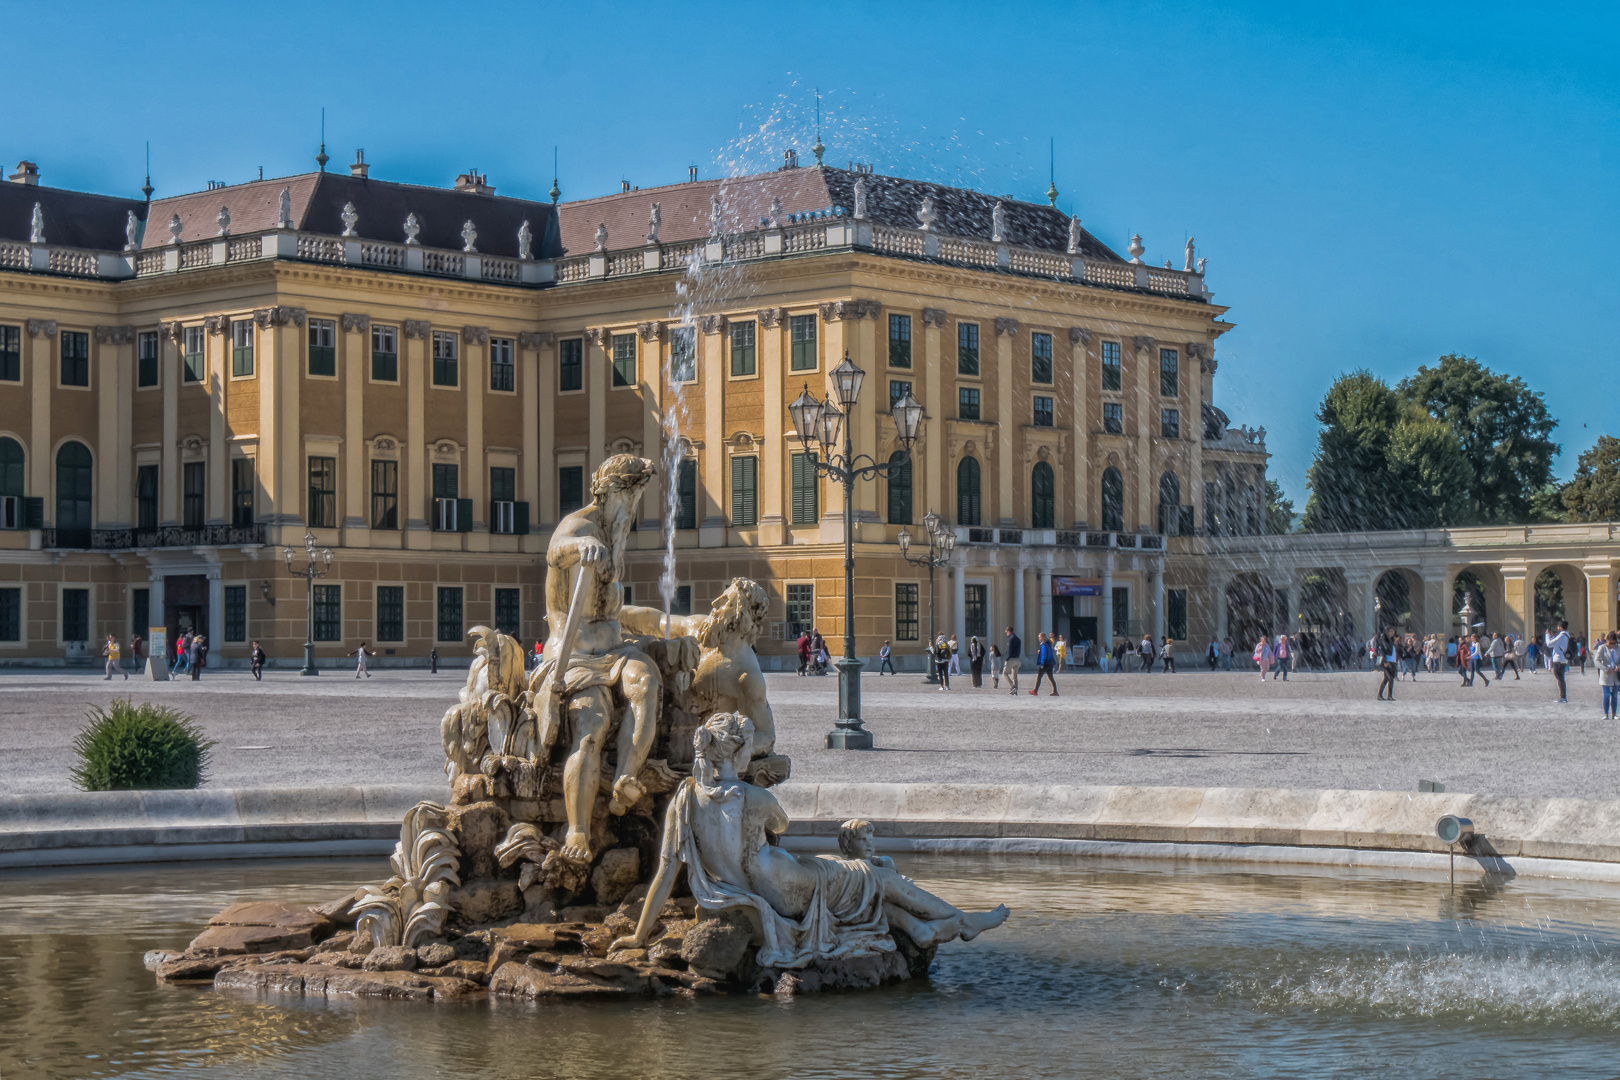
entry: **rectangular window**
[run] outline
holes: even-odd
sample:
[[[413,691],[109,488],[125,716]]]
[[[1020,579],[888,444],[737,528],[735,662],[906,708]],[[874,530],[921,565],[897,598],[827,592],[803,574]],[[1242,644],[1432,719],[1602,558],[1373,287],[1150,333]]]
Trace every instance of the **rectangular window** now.
[[[90,636],[89,621],[89,589],[64,588],[61,592],[61,613],[62,641],[67,642],[88,642]]]
[[[670,351],[670,378],[673,383],[689,383],[696,381],[695,342],[695,330],[691,327],[676,327],[671,330]]]
[[[432,335],[432,385],[453,388],[459,386],[459,338],[454,332],[434,331]]]
[[[731,323],[731,350],[730,367],[731,375],[735,377],[754,376],[757,371],[756,346],[756,323],[752,320]]]
[[[515,390],[514,340],[506,338],[491,338],[489,344],[490,389],[493,391],[510,392]]]
[[[1052,337],[1049,333],[1036,332],[1031,334],[1031,379],[1033,383],[1050,385],[1053,381]]]
[[[1167,635],[1174,640],[1184,640],[1188,637],[1187,628],[1187,590],[1167,590]]]
[[[817,342],[817,315],[795,315],[790,318],[790,370],[795,371],[815,370],[818,365]]]
[[[389,460],[372,460],[371,465],[371,529],[397,530],[399,526],[398,515],[398,462]]]
[[[392,326],[373,326],[371,331],[372,345],[372,376],[373,381],[398,382],[398,344],[397,328]]]
[[[581,508],[584,504],[583,466],[563,466],[558,469],[558,479],[559,515],[565,515]]]
[[[559,342],[559,392],[581,391],[583,387],[583,339],[568,339]]]
[[[757,525],[757,476],[758,458],[753,456],[732,457],[731,523],[732,527],[753,527]]]
[[[965,420],[980,420],[980,390],[976,387],[965,387],[959,387],[959,418]]]
[[[495,629],[517,639],[521,630],[521,588],[496,588],[495,593]]]
[[[977,636],[983,639],[988,636],[988,586],[984,584],[970,584],[964,585],[964,601],[965,631],[969,637]]]
[[[319,319],[310,319],[307,326],[309,351],[308,360],[308,374],[312,376],[321,376],[332,377],[336,375],[335,345],[336,325],[333,320]]]
[[[236,320],[231,323],[232,345],[232,377],[248,377],[254,374],[255,361],[254,352],[254,323],[250,320]]]
[[[59,336],[61,371],[61,383],[65,386],[89,387],[89,334],[85,332],[62,331]]]
[[[787,584],[785,591],[786,598],[787,632],[790,637],[795,638],[814,627],[814,584]]]
[[[979,325],[971,323],[958,323],[958,373],[964,375],[977,376],[980,372],[979,337]]]
[[[0,588],[0,641],[15,642],[21,640],[21,589],[16,587]]]
[[[1178,352],[1173,349],[1161,349],[1160,362],[1160,392],[1162,396],[1174,397],[1179,395],[1179,375]]]
[[[912,391],[912,383],[907,380],[890,380],[889,387],[889,408],[891,412],[896,404]]]
[[[888,354],[889,366],[909,369],[912,365],[911,352],[911,318],[907,315],[891,314],[889,318],[889,349]]]
[[[436,615],[436,640],[440,642],[460,642],[463,638],[463,589],[459,587],[438,587],[437,592]]]
[[[308,527],[336,528],[336,459],[332,457],[320,457],[310,456],[308,460]]]
[[[1179,439],[1179,409],[1161,409],[1161,436],[1166,439]]]
[[[315,585],[313,589],[314,610],[313,615],[314,632],[313,640],[319,642],[342,641],[341,594],[341,585]]]
[[[1103,408],[1103,429],[1106,434],[1123,434],[1123,409],[1121,404],[1115,403],[1104,403]]]
[[[1106,391],[1119,391],[1122,385],[1121,376],[1120,347],[1118,342],[1106,341],[1101,344],[1101,357],[1102,389]]]
[[[920,632],[919,625],[919,586],[915,583],[896,583],[895,588],[895,624],[894,635],[896,641],[918,641]]]
[[[815,453],[800,452],[791,454],[791,502],[792,524],[797,525],[815,524],[819,521],[818,484]]]
[[[224,586],[224,640],[228,642],[242,642],[246,640],[246,586],[242,585]]]
[[[692,590],[690,585],[677,585],[671,604],[670,614],[675,615],[690,616],[692,607]]]
[[[515,533],[515,469],[508,467],[490,467],[490,499],[491,503],[489,524],[490,532],[505,535]]]
[[[377,640],[387,642],[401,642],[405,640],[404,602],[404,586],[378,586],[376,590],[376,618],[375,631]]]
[[[132,614],[131,623],[131,630],[145,639],[150,628],[151,606],[150,590],[146,588],[131,589]]]
[[[678,462],[676,470],[676,510],[674,527],[678,529],[695,529],[697,525],[696,503],[697,499],[696,464],[694,459],[687,457]]]
[[[138,465],[136,478],[137,520],[137,529],[144,531],[152,531],[157,529],[159,508],[158,503],[159,465]]]
[[[186,529],[201,529],[205,523],[205,497],[206,463],[199,461],[183,463],[183,490],[182,523]]]
[[[437,531],[458,532],[459,470],[458,465],[434,463],[432,467],[434,518],[433,528]]]
[[[1054,400],[1051,396],[1034,395],[1033,400],[1033,425],[1039,427],[1052,427],[1054,423]]]
[[[611,341],[612,363],[611,386],[616,387],[631,387],[637,384],[636,338],[634,334],[612,335]]]
[[[137,386],[141,388],[157,386],[159,381],[159,334],[154,331],[140,332],[137,338]]]
[[[1116,636],[1130,636],[1130,619],[1129,586],[1114,586],[1111,601],[1113,613],[1113,626]]]
[[[0,326],[0,380],[9,381],[21,381],[21,328],[16,326]]]
[[[182,377],[184,382],[202,382],[205,377],[205,329],[200,326],[183,328],[183,364]]]
[[[232,525],[239,527],[253,525],[255,516],[255,492],[254,459],[246,457],[232,458]]]

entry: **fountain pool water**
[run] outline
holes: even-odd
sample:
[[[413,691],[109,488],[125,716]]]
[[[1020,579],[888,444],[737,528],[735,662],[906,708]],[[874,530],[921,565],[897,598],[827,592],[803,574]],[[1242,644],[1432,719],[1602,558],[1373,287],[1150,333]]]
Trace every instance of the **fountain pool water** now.
[[[965,907],[1005,899],[1015,914],[997,933],[941,949],[930,978],[880,990],[779,1000],[751,995],[588,1004],[432,1003],[253,996],[156,983],[140,962],[145,949],[180,947],[224,903],[249,899],[320,901],[385,872],[381,860],[321,860],[9,873],[1,880],[0,1075],[36,1077],[161,1076],[182,1070],[240,1078],[572,1076],[753,1078],[760,1077],[1242,1077],[1359,1075],[1391,1066],[1402,1075],[1613,1076],[1620,1042],[1620,887],[1518,880],[1499,886],[1391,879],[1366,872],[1261,873],[1131,861],[926,856],[896,860],[920,884]]]

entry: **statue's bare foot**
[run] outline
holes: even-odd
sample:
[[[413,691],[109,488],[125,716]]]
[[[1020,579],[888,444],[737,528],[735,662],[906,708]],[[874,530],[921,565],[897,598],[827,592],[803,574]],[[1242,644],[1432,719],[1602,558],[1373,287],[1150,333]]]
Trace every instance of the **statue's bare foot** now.
[[[567,833],[564,844],[558,853],[560,857],[571,862],[588,866],[592,861],[594,856],[590,849],[588,837],[585,833],[570,829]]]
[[[611,813],[618,815],[624,815],[646,794],[645,790],[635,777],[627,775],[618,778],[613,785],[613,794],[608,807]]]
[[[994,909],[987,912],[964,913],[960,920],[961,928],[961,940],[970,941],[984,931],[995,928],[1005,922],[1009,914],[1009,909],[1004,905],[999,905]]]

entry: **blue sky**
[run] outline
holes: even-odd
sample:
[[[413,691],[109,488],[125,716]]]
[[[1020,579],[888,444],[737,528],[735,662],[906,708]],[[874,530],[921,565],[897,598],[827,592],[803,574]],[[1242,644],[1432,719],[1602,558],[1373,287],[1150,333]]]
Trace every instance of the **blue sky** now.
[[[1338,372],[1364,366],[1393,381],[1448,350],[1474,355],[1542,390],[1560,426],[1562,477],[1599,434],[1620,431],[1620,374],[1610,316],[1620,295],[1615,6],[1538,5],[1113,3],[1027,4],[430,4],[405,0],[389,4],[8,4],[3,9],[9,40],[33,43],[13,69],[0,136],[0,159],[39,161],[45,183],[129,194],[139,187],[146,141],[159,194],[309,169],[326,106],[328,151],[339,166],[364,147],[378,177],[443,185],[471,165],[486,171],[502,193],[545,198],[556,145],[565,199],[679,180],[692,163],[706,176],[775,164],[784,146],[812,143],[813,87],[823,91],[827,158],[1039,200],[1046,189],[1051,138],[1061,205],[1119,250],[1140,231],[1151,262],[1179,256],[1189,233],[1210,261],[1208,282],[1238,328],[1222,339],[1216,401],[1238,422],[1267,427],[1275,474],[1302,504],[1319,397]]]

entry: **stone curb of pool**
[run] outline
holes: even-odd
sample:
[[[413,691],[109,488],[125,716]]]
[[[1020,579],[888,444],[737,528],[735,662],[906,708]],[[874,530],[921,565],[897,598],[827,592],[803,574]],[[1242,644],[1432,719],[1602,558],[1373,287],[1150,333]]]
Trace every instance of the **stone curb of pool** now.
[[[1269,849],[1254,861],[1287,861],[1276,849],[1299,849],[1304,862],[1320,862],[1325,850],[1446,854],[1434,831],[1437,819],[1448,813],[1470,818],[1487,840],[1486,853],[1506,859],[1620,864],[1620,801],[1383,791],[948,784],[787,783],[774,790],[794,824],[788,838],[812,846],[836,835],[840,821],[862,816],[876,824],[880,842],[911,849],[944,841],[976,844],[976,851],[1057,851],[1027,841],[1071,842],[1073,850],[1093,851],[1093,841],[1120,845],[1120,853],[1185,856],[1187,845],[1228,846],[1239,860],[1244,846]],[[358,787],[223,789],[0,796],[0,867],[312,855],[385,853],[392,849],[404,811],[421,800],[445,801],[448,791],[439,785],[377,785]]]

